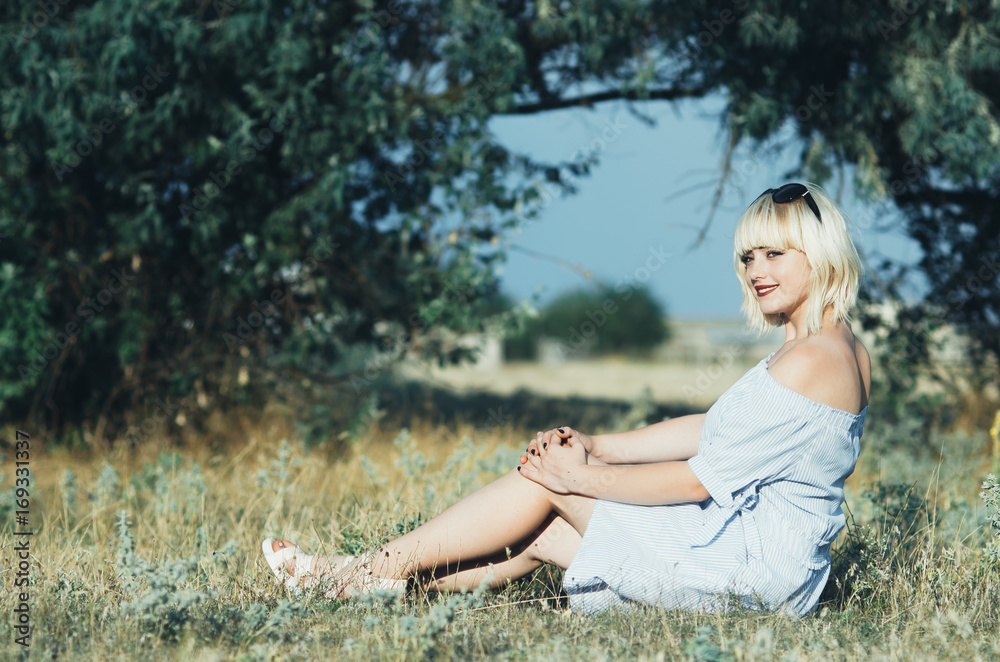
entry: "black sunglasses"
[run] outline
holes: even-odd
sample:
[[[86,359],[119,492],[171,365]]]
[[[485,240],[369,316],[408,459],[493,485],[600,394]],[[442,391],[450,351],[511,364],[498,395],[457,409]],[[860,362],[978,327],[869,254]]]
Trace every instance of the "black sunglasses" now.
[[[804,198],[806,202],[816,217],[818,221],[822,224],[821,214],[818,206],[805,185],[793,182],[784,185],[776,189],[769,189],[763,192],[758,198],[770,194],[773,202],[780,204],[792,202],[800,198]]]

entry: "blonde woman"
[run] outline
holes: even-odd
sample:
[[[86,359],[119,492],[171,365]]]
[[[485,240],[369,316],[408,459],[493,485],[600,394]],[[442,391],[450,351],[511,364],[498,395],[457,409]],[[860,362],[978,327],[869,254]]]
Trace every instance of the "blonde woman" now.
[[[727,390],[706,414],[686,416],[617,434],[589,435],[565,426],[537,434],[514,470],[456,503],[426,524],[361,557],[307,555],[290,542],[266,539],[261,547],[271,568],[288,588],[319,587],[330,597],[346,597],[377,588],[403,588],[411,578],[433,591],[474,588],[487,578],[499,587],[549,562],[566,569],[563,584],[573,609],[588,614],[639,603],[674,608],[715,610],[734,605],[804,615],[814,609],[830,572],[830,546],[846,522],[841,507],[844,480],[854,471],[868,400],[871,368],[868,353],[852,332],[849,321],[861,278],[861,263],[839,208],[815,187],[792,183],[763,192],[740,217],[734,236],[734,266],[744,294],[744,310],[753,329],[783,326],[786,341]]]

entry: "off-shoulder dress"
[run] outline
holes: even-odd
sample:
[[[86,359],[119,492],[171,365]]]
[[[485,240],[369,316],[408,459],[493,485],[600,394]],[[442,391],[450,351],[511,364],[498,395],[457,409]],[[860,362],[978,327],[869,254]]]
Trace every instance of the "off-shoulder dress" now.
[[[796,617],[813,611],[830,573],[830,546],[845,524],[842,505],[844,480],[854,471],[867,407],[856,415],[816,402],[778,383],[767,371],[770,354],[753,367],[719,398],[706,415],[696,456],[687,461],[711,496],[703,502],[660,506],[641,506],[598,500],[578,552],[566,572],[563,584],[575,612],[594,613],[616,606],[627,608],[637,603],[684,609],[715,610],[736,606],[753,609],[782,610]]]

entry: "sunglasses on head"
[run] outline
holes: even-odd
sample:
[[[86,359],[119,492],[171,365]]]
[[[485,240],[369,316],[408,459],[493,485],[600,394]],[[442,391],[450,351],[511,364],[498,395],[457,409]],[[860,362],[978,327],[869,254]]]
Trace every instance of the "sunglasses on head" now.
[[[800,198],[804,198],[806,202],[818,220],[822,225],[822,217],[818,206],[806,186],[800,183],[788,183],[776,189],[769,189],[763,192],[758,198],[770,194],[771,198],[774,203],[780,204],[792,202]]]

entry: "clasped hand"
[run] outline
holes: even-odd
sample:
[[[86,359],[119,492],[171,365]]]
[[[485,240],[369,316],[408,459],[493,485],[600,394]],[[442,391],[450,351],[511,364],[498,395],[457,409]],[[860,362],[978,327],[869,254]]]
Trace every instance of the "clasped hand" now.
[[[537,483],[558,494],[569,494],[575,492],[574,488],[580,477],[581,469],[587,465],[588,452],[582,437],[586,437],[565,426],[545,433],[540,432],[536,438],[530,442],[527,450],[520,458],[519,470],[522,476]]]

